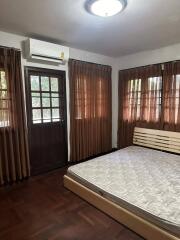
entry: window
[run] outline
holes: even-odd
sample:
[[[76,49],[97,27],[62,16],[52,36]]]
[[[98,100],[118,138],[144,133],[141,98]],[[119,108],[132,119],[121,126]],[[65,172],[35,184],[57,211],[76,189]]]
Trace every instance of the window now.
[[[162,64],[158,64],[123,70],[119,71],[119,123],[118,136],[119,146],[122,147],[128,146],[132,144],[132,139],[134,126],[168,130],[173,131],[180,131],[180,61],[175,61]]]
[[[79,81],[76,81],[76,93],[75,91],[76,99],[76,119],[81,119],[86,118],[87,120],[89,112],[90,102],[88,91],[89,91],[87,81],[88,80],[84,79],[83,83],[80,88]]]
[[[164,107],[164,117],[166,125],[167,127],[167,124],[171,124],[172,127],[173,123],[175,125],[179,125],[180,117],[180,74],[176,74],[170,73],[166,79],[166,83],[165,81],[166,86],[165,90]],[[167,80],[168,78],[168,82]]]
[[[31,92],[32,110],[32,120],[34,124],[43,123],[55,122],[59,122],[61,120],[59,106],[60,108],[60,104],[59,83],[59,79],[55,77],[44,76],[36,75],[30,75]]]
[[[104,106],[107,106],[108,104],[107,100],[106,95],[107,90],[104,83],[102,79],[100,78],[97,83],[97,106],[96,104],[97,108],[97,116],[100,117],[106,117],[107,112]]]
[[[143,120],[148,122],[153,121],[159,121],[161,113],[162,95],[162,77],[151,77],[147,79],[147,88],[144,84],[145,80],[139,79],[129,80],[128,82],[126,96],[126,100],[124,106],[124,115],[123,113],[124,120]],[[141,114],[141,110],[143,110],[143,114]]]
[[[149,78],[148,79],[148,89],[146,106],[145,115],[145,120],[149,122],[151,121],[155,122],[159,121],[161,114],[162,95],[162,77],[151,77]]]
[[[176,87],[175,102],[175,122],[177,125],[178,119],[178,117],[180,105],[180,74],[176,75]]]
[[[141,95],[141,79],[136,79],[134,80],[130,80],[128,81],[127,92],[125,104],[124,115],[124,120],[138,120],[140,117],[140,113]]]
[[[79,83],[79,81],[76,81],[76,90],[75,94],[76,94],[75,98],[76,104],[75,103],[76,109],[76,119],[87,119],[93,117],[95,118],[98,117],[100,118],[105,116],[104,106],[106,106],[106,101],[105,88],[103,82],[103,81],[100,77],[95,83],[95,89],[93,89],[94,85],[89,83],[85,78],[80,88]],[[96,93],[95,94],[92,98],[92,92]]]
[[[5,75],[5,71],[1,70],[0,71],[0,127],[6,127],[10,125],[10,99],[8,91],[7,83]]]

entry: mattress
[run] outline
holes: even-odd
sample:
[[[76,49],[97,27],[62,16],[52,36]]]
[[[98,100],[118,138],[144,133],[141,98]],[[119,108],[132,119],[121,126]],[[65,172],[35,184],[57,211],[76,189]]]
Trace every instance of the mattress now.
[[[114,202],[158,226],[174,234],[179,237],[180,235],[180,156],[150,149],[135,146],[131,146],[126,148],[76,165],[69,167],[68,170],[67,175],[83,185],[87,187],[106,198]]]

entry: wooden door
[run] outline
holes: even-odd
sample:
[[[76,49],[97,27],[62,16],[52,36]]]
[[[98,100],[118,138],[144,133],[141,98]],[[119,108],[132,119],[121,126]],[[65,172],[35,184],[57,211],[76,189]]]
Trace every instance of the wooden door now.
[[[65,71],[58,71],[43,69],[33,68],[29,67],[25,67],[26,84],[27,108],[27,119],[28,129],[29,147],[31,170],[31,174],[35,175],[49,171],[63,166],[67,164],[67,138],[66,115],[66,96],[65,75]]]

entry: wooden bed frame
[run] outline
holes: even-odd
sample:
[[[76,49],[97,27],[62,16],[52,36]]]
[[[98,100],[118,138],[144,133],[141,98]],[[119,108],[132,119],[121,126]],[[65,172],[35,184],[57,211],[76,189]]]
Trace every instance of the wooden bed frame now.
[[[149,129],[141,128],[137,128],[137,126],[134,130],[133,144],[137,145],[151,148],[174,153],[180,154],[180,132],[174,132],[159,130]]]
[[[119,222],[125,225],[143,237],[148,240],[179,240],[180,238],[171,234],[171,233],[157,226],[145,219],[120,206],[98,194],[69,177],[70,176],[64,175],[64,186],[88,202],[99,209],[107,214]],[[176,153],[180,153],[180,133],[159,130],[155,130],[135,127],[134,134],[133,143],[136,145],[153,148],[156,149]]]

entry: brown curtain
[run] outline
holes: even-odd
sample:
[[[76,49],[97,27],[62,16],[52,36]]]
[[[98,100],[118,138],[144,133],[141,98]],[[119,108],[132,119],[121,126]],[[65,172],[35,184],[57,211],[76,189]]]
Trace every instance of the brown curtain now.
[[[72,161],[76,162],[94,155],[101,153],[106,152],[112,149],[112,109],[111,76],[111,67],[74,60],[70,60],[69,63],[70,92],[70,124],[71,122],[70,129],[71,162]]]
[[[15,181],[20,180],[30,175],[30,170],[28,154],[27,137],[25,119],[23,91],[21,69],[21,52],[13,49],[0,48],[0,184],[10,183]]]
[[[163,79],[163,107],[164,110],[163,113],[164,129],[167,130],[176,131],[180,131],[180,63],[179,61],[177,62],[171,62],[164,64]]]
[[[153,65],[151,66],[143,67],[125,70],[119,72],[119,117],[118,124],[119,122],[118,133],[118,144],[120,148],[132,145],[134,127],[136,126],[140,127],[157,128],[162,129],[161,114],[161,100],[162,80],[161,65]]]

